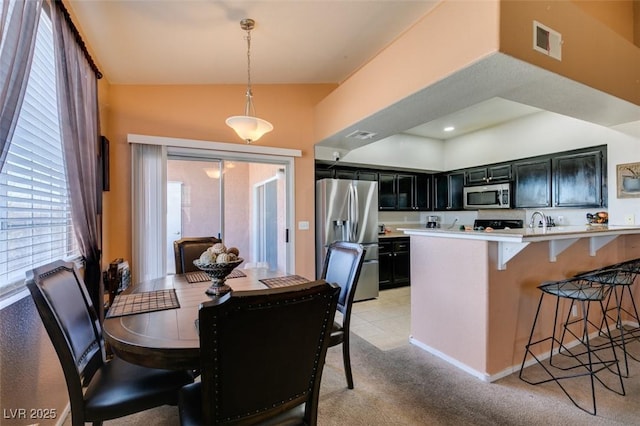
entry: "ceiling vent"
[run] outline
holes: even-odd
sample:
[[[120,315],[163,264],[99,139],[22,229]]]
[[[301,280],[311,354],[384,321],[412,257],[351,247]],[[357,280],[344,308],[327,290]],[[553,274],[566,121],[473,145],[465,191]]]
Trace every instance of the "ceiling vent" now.
[[[376,133],[365,131],[357,130],[353,132],[347,135],[346,134],[346,138],[353,138],[357,139],[364,140],[372,139],[376,134]]]
[[[561,34],[542,24],[536,21],[533,21],[533,49],[539,52],[561,61],[561,56],[562,38]]]

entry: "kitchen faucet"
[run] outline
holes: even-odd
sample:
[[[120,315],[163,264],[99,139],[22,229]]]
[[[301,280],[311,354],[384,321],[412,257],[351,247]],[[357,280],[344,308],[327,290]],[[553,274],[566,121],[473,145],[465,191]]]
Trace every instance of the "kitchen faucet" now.
[[[532,215],[530,220],[529,227],[532,228],[536,227],[535,218],[538,214],[540,216],[542,224],[543,230],[546,230],[547,224],[547,220],[544,214],[539,211],[535,211]]]

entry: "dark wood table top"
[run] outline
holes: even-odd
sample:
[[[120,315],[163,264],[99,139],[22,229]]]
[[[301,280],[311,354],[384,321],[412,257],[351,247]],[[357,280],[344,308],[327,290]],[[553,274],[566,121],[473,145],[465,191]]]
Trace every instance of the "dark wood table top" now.
[[[131,286],[124,294],[169,289],[175,289],[181,307],[177,308],[105,319],[103,329],[105,340],[117,355],[127,361],[148,367],[181,370],[199,369],[199,339],[196,326],[199,304],[213,298],[205,293],[211,282],[188,283],[184,275],[172,275]],[[286,276],[286,273],[259,268],[257,269],[242,269],[247,276],[227,279],[226,283],[235,291],[259,290],[267,288],[259,279]]]

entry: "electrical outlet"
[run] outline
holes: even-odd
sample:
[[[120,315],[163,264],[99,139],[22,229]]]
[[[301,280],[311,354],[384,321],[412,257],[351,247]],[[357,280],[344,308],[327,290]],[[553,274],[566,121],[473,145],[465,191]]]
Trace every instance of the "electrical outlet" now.
[[[627,214],[624,216],[625,224],[628,225],[635,225],[635,219],[634,214]]]
[[[564,224],[564,216],[560,215],[557,217],[557,221],[556,221],[558,225],[560,225]]]

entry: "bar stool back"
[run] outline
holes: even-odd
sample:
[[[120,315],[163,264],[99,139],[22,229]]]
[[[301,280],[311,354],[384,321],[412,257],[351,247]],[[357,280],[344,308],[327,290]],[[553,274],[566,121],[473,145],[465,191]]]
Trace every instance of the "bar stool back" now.
[[[640,258],[618,263],[594,270],[580,273],[576,277],[582,277],[612,287],[605,304],[607,317],[615,326],[610,330],[605,330],[604,325],[604,317],[600,324],[600,330],[611,333],[616,345],[622,349],[624,356],[625,368],[623,376],[628,378],[629,374],[628,358],[639,361],[638,356],[633,356],[627,345],[634,340],[640,339],[640,317],[631,287],[640,272]]]
[[[575,406],[592,415],[596,415],[596,403],[595,384],[596,380],[606,388],[620,395],[625,394],[621,373],[613,341],[608,333],[604,337],[608,343],[603,346],[592,346],[590,333],[596,329],[589,320],[589,310],[594,302],[597,306],[608,330],[608,324],[603,301],[607,298],[612,288],[588,279],[575,277],[566,280],[546,282],[537,287],[542,291],[521,367],[519,375],[521,380],[533,385],[554,381]],[[558,320],[562,321],[564,314],[560,312],[560,304],[562,300],[568,300],[581,306],[583,314],[580,331],[574,334],[577,339],[568,343],[564,341],[564,330],[567,324],[562,324],[562,337],[558,338]],[[545,295],[555,297],[555,312],[552,335],[534,341],[534,336]],[[591,393],[590,404],[579,398],[579,393],[566,387],[562,381],[587,376],[590,380]],[[528,363],[540,365],[545,373],[545,379],[531,380],[525,372],[525,367]],[[603,376],[611,372],[619,386],[614,389]],[[544,349],[546,343],[550,344],[547,360],[543,359],[547,353]],[[533,359],[527,362],[530,356]]]

